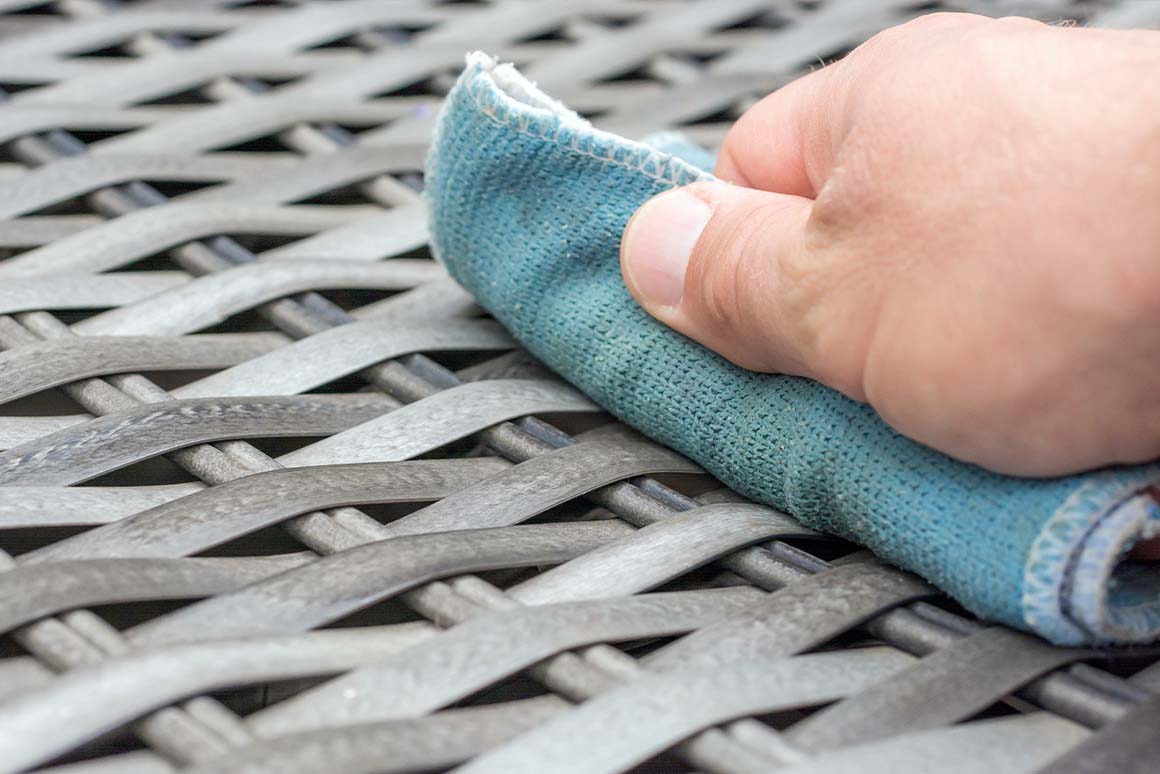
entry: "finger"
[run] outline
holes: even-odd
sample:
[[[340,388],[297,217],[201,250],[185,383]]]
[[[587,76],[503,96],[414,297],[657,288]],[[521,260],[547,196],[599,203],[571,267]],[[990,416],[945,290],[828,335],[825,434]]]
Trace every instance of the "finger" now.
[[[825,180],[832,165],[834,144],[832,136],[836,114],[833,86],[838,74],[838,65],[831,65],[798,79],[767,96],[744,113],[730,129],[722,145],[714,172],[717,177],[750,188],[812,198]]]
[[[834,258],[820,255],[810,248],[806,230],[814,202],[805,198],[765,192],[718,182],[696,184],[659,195],[642,206],[627,227],[621,249],[622,272],[632,296],[655,318],[747,369],[812,377],[861,400],[862,348],[868,328],[859,307],[844,303],[840,309],[828,297],[826,277],[834,274]],[[872,298],[859,296],[851,303],[871,305]]]
[[[884,71],[893,59],[922,60],[924,50],[939,43],[939,35],[954,34],[994,21],[979,15],[957,13],[928,14],[877,34],[839,61],[808,74],[775,91],[745,112],[728,132],[721,149],[715,171],[716,176],[746,187],[798,196],[813,198],[831,174],[840,146],[861,105],[864,80]]]

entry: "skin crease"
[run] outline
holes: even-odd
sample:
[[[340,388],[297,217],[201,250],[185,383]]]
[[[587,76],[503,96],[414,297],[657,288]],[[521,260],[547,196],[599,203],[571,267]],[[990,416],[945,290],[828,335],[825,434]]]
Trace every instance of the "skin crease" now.
[[[1160,458],[1160,89],[1160,32],[1070,29],[1017,18],[995,20],[967,14],[932,14],[878,34],[847,57],[778,90],[747,111],[727,134],[715,173],[728,183],[702,183],[662,194],[644,205],[625,229],[621,257],[627,288],[651,315],[746,368],[811,377],[871,405],[899,432],[965,461],[1011,475],[1048,476]],[[671,264],[678,233],[687,233],[688,268],[669,282],[681,297],[657,301],[655,278],[662,256]],[[692,196],[707,205],[704,230],[672,223],[675,212],[696,213],[700,205],[674,207],[675,197]],[[1137,556],[1160,558],[1160,539],[1138,546]]]

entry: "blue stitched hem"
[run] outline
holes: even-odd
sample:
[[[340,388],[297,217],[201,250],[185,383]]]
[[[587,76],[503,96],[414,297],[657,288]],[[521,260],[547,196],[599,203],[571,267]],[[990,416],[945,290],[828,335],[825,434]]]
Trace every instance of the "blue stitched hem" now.
[[[481,51],[467,55],[467,68],[459,83],[483,113],[496,122],[513,128],[518,132],[554,142],[576,153],[627,168],[652,179],[676,186],[713,178],[708,174],[672,155],[645,144],[631,141],[598,129],[559,102],[546,95],[509,64],[499,64]],[[436,157],[430,155],[428,169]]]
[[[670,154],[699,169],[707,171],[713,170],[716,164],[717,155],[691,141],[681,133],[670,131],[663,131],[648,135],[639,141],[663,153]]]
[[[1160,508],[1148,490],[1158,477],[1154,468],[1112,489],[1103,481],[1092,481],[1080,488],[1045,524],[1030,551],[1024,575],[1022,602],[1024,621],[1035,631],[1059,644],[1099,643],[1103,642],[1134,643],[1153,641],[1160,633],[1160,565],[1128,561],[1127,553],[1136,542],[1160,533]]]

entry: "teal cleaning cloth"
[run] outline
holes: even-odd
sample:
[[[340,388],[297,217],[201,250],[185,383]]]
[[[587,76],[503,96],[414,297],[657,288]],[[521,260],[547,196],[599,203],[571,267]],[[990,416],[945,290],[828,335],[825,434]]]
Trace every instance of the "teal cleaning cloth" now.
[[[655,321],[634,303],[619,277],[618,250],[623,227],[640,203],[672,187],[707,179],[708,154],[673,146],[671,138],[645,145],[600,131],[547,96],[508,65],[475,53],[444,106],[428,162],[427,184],[434,249],[449,271],[535,355],[625,422],[686,455],[746,496],[787,512],[807,525],[862,544],[886,560],[922,575],[981,617],[1035,632],[1059,644],[1143,642],[1160,634],[1160,567],[1126,560],[1131,544],[1160,530],[1160,511],[1151,486],[1160,479],[1158,465],[1117,468],[1073,477],[1029,480],[1000,476],[952,459],[896,434],[868,407],[807,379],[747,372]]]

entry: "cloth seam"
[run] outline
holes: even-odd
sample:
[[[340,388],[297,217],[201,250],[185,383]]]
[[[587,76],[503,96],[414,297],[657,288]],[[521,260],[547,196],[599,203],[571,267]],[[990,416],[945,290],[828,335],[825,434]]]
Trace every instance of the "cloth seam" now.
[[[1097,533],[1100,527],[1123,506],[1135,498],[1147,492],[1151,486],[1134,489],[1115,501],[1101,512],[1086,528],[1080,539],[1068,555],[1065,561],[1060,589],[1060,612],[1068,621],[1091,636],[1097,636],[1082,618],[1077,616],[1074,607],[1073,595],[1075,591],[1076,573],[1083,554],[1092,536]],[[1103,613],[1106,602],[1106,595],[1104,600],[1098,601],[1098,606]]]
[[[529,112],[513,110],[508,101],[519,103],[503,92],[493,80],[490,84],[479,81],[491,80],[479,65],[475,65],[476,72],[467,84],[467,93],[480,112],[499,125],[510,129],[519,134],[552,143],[574,154],[634,172],[655,181],[675,185],[685,185],[689,180],[712,179],[711,175],[678,169],[678,174],[651,173],[640,165],[617,159],[612,156],[603,156],[580,147],[580,137],[569,131],[567,139],[560,139],[558,131],[554,134],[549,131],[550,127],[542,124],[554,123],[558,129],[568,129],[561,117],[550,113],[551,121],[547,122]],[[660,156],[659,162],[669,166],[674,162],[684,164],[670,155],[656,149],[644,147],[638,148],[633,147],[623,140],[613,140],[613,147],[621,148],[631,154],[633,159],[638,160],[652,156]],[[499,95],[500,101],[493,110],[481,100],[480,93],[485,92]],[[521,118],[528,119],[521,125]]]
[[[1088,540],[1100,531],[1099,527],[1118,513],[1119,509],[1155,485],[1155,471],[1151,470],[1134,480],[1109,487],[1092,482],[1076,491],[1068,502],[1063,503],[1042,525],[1025,561],[1023,575],[1022,620],[1034,631],[1058,643],[1091,640],[1139,641],[1141,636],[1155,636],[1154,632],[1136,632],[1127,637],[1104,630],[1095,631],[1077,618],[1073,589]],[[1092,601],[1099,609],[1107,599],[1106,595]],[[1093,523],[1087,523],[1092,512],[1098,513]],[[1110,505],[1103,504],[1114,497]]]

